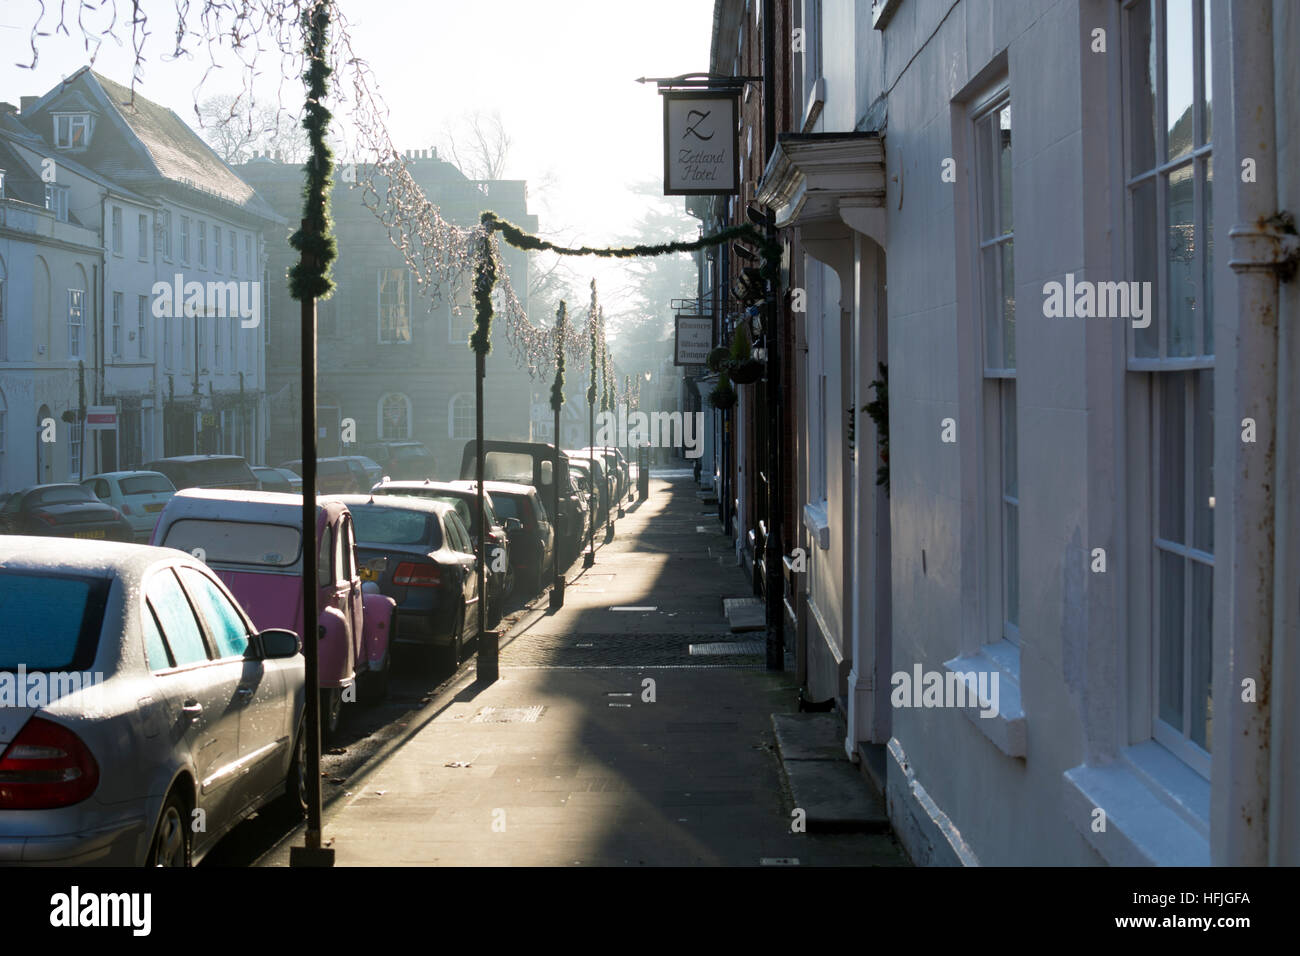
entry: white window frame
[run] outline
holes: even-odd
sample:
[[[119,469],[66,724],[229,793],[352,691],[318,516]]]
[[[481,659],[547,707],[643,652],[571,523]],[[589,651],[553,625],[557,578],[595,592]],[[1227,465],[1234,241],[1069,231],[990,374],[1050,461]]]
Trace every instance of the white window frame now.
[[[69,448],[69,476],[80,477],[82,466],[82,453],[83,423],[75,420],[68,424]]]
[[[214,271],[219,273],[223,270],[222,236],[222,230],[219,225],[213,224],[213,243],[214,265]]]
[[[67,302],[68,348],[68,359],[83,359],[82,346],[82,333],[84,326],[85,291],[80,289],[68,289]]]
[[[1214,369],[1211,278],[1213,264],[1200,237],[1212,236],[1213,222],[1205,183],[1212,182],[1213,142],[1204,137],[1207,5],[1192,3],[1193,92],[1192,97],[1193,128],[1191,150],[1174,159],[1168,159],[1168,115],[1167,4],[1152,0],[1154,19],[1151,41],[1156,53],[1157,88],[1152,91],[1153,154],[1150,168],[1133,170],[1136,77],[1130,51],[1138,2],[1126,3],[1122,12],[1123,88],[1122,114],[1127,135],[1123,155],[1126,262],[1133,279],[1152,282],[1151,325],[1147,331],[1129,328],[1127,358],[1134,402],[1128,417],[1148,423],[1145,437],[1128,472],[1143,476],[1135,510],[1141,521],[1135,536],[1137,574],[1132,587],[1130,617],[1146,624],[1134,632],[1146,635],[1136,689],[1139,699],[1129,730],[1131,738],[1156,742],[1207,782],[1211,774],[1211,752],[1191,738],[1193,661],[1199,656],[1193,644],[1195,600],[1200,591],[1193,588],[1193,568],[1210,569],[1207,644],[1201,653],[1213,675],[1213,551],[1196,546],[1194,516],[1198,487],[1193,463],[1195,442],[1209,443],[1213,463],[1213,408],[1207,416],[1208,437],[1196,425],[1194,372]],[[1188,354],[1170,354],[1168,193],[1171,174],[1190,168],[1192,186],[1191,277],[1197,306],[1190,335],[1195,346]],[[1162,719],[1161,656],[1162,618],[1161,557],[1181,559],[1183,576],[1181,608],[1181,730]],[[1167,492],[1163,470],[1163,391],[1181,372],[1183,382],[1182,461],[1182,541],[1173,541],[1161,535],[1162,494]],[[1149,210],[1136,210],[1135,192],[1150,183],[1154,183],[1154,239],[1149,253],[1154,261],[1155,275],[1139,271],[1138,225],[1152,222]],[[1154,354],[1139,354],[1139,341],[1155,334]],[[1207,716],[1213,713],[1213,699],[1207,696]],[[1208,498],[1213,502],[1212,463]],[[1206,745],[1213,747],[1213,732],[1210,728]],[[1208,528],[1213,535],[1212,511]]]
[[[207,223],[203,220],[198,220],[197,225],[197,262],[200,267],[206,268],[207,262]]]
[[[984,517],[982,555],[984,572],[985,644],[1004,640],[1019,648],[1020,536],[1018,486],[1007,458],[1018,455],[1018,440],[1008,434],[1018,423],[1014,349],[1009,356],[1003,336],[1003,313],[1008,291],[1002,288],[1005,272],[1003,256],[1011,249],[1014,285],[1014,232],[1001,228],[1002,193],[1010,184],[1001,184],[1000,169],[988,170],[981,152],[980,126],[990,123],[996,131],[1002,109],[1011,107],[1009,76],[1003,78],[972,103],[968,112],[972,179],[971,220],[974,228],[972,264],[973,294],[982,372],[980,387],[982,510]],[[985,190],[996,189],[993,224],[985,223],[983,211]],[[999,308],[996,317],[989,315],[990,282]],[[994,249],[996,268],[989,270],[985,254]],[[1010,520],[1014,517],[1016,530],[1008,535]],[[998,362],[991,360],[996,351]]]
[[[414,341],[413,328],[413,308],[412,277],[409,270],[401,267],[377,269],[377,336],[378,344],[387,345],[409,345]],[[407,336],[405,339],[394,337],[385,339],[384,282],[386,274],[390,276],[399,272],[405,277],[406,327]]]
[[[119,206],[112,206],[110,215],[111,223],[111,231],[112,253],[117,256],[122,256],[124,243],[123,232],[123,209]]]
[[[147,214],[142,213],[138,215],[138,225],[137,258],[143,262],[147,262],[149,258],[148,232],[149,230]]]
[[[112,358],[120,358],[122,354],[122,314],[124,306],[124,294],[118,290],[111,293],[111,321],[110,350]]]
[[[92,128],[90,115],[86,113],[52,113],[54,133],[53,137],[55,147],[62,149],[84,149],[88,144]],[[81,130],[80,142],[78,142],[74,130]]]
[[[233,228],[228,231],[229,245],[230,275],[238,275],[237,240],[237,234]]]
[[[149,297],[144,295],[137,295],[137,328],[138,358],[143,359],[148,358],[148,335]]]
[[[191,263],[190,254],[190,217],[186,216],[181,216],[179,222],[180,228],[179,232],[180,246],[179,253],[181,262],[187,265]]]
[[[476,420],[474,394],[470,392],[462,392],[453,395],[448,404],[448,434],[450,439],[457,440],[469,440],[474,438],[476,433]],[[459,418],[458,413],[464,406],[469,408],[468,434],[458,434],[456,426]]]
[[[45,188],[45,208],[54,213],[56,219],[61,222],[70,222],[70,190],[68,186],[51,183],[46,183]]]
[[[410,398],[404,393],[384,393],[380,398],[377,407],[378,433],[380,441],[407,440],[411,439],[411,431],[413,407]],[[386,427],[385,412],[390,400],[399,400],[404,404],[403,416],[405,425],[400,434],[389,432]]]
[[[170,210],[163,210],[158,213],[156,228],[156,233],[158,240],[157,246],[163,260],[169,263],[173,261],[172,230],[173,217]]]

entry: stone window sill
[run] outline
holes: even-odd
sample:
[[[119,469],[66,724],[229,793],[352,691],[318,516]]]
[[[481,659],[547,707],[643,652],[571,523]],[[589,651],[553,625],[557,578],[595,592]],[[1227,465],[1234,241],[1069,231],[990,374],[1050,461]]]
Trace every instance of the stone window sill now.
[[[986,687],[992,689],[996,680],[997,694],[993,700],[979,700],[976,691],[978,684],[972,687],[968,698],[972,703],[962,709],[965,714],[997,748],[1009,757],[1022,758],[1026,755],[1026,719],[1022,706],[1020,690],[1020,665],[1019,648],[1004,640],[983,647],[974,655],[956,657],[944,663],[945,671],[966,674],[974,673],[978,682],[980,674],[987,674]],[[997,706],[996,713],[992,713],[994,702]]]

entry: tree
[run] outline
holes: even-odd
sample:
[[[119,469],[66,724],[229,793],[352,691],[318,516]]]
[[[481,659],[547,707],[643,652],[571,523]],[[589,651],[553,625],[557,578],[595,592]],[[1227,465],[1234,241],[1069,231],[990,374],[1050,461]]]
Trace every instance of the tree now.
[[[201,132],[207,142],[224,161],[231,165],[249,161],[255,152],[270,150],[286,162],[296,164],[305,161],[307,154],[307,142],[298,118],[277,106],[258,102],[246,95],[214,94],[196,106]]]
[[[488,114],[475,110],[462,114],[458,120],[444,125],[440,138],[440,154],[471,180],[502,180],[512,143],[499,112],[495,110]]]

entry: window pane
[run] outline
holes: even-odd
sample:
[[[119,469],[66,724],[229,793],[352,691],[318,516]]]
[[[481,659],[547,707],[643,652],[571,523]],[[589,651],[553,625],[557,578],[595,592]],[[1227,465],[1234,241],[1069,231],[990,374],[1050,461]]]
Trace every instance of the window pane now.
[[[1204,355],[1214,355],[1213,289],[1214,248],[1212,195],[1213,191],[1213,156],[1206,156],[1203,186],[1203,199],[1204,203],[1202,236],[1203,260],[1203,282],[1202,311],[1204,322]]]
[[[1018,548],[1018,506],[1004,502],[1004,566],[1003,570],[1005,597],[1005,621],[1019,628],[1019,571]]]
[[[1003,353],[1003,367],[1010,369],[1016,368],[1015,345],[1015,294],[1013,241],[1009,240],[1001,245],[1000,250],[1002,272],[1001,279],[1001,310]]]
[[[1171,160],[1190,152],[1192,147],[1193,129],[1194,67],[1193,52],[1192,0],[1166,0],[1166,67],[1167,71],[1166,118],[1168,124],[1167,157]]]
[[[1159,311],[1157,299],[1159,294],[1158,267],[1158,238],[1156,181],[1149,178],[1131,189],[1131,202],[1134,280],[1148,283],[1152,293],[1149,307],[1152,320],[1147,328],[1134,328],[1134,354],[1138,357],[1155,357],[1159,352]]]
[[[207,660],[208,656],[199,627],[186,597],[174,575],[169,570],[155,574],[150,580],[147,590],[148,601],[158,619],[177,666],[183,666]]]
[[[1167,540],[1180,543],[1184,542],[1186,443],[1185,418],[1185,373],[1166,373],[1156,375],[1158,408],[1157,437],[1159,452],[1159,482],[1156,493],[1159,503],[1158,535]]]
[[[1018,498],[1018,440],[1017,427],[1016,384],[1014,380],[1005,380],[1002,385],[1002,434],[1003,456],[1003,492],[1007,497]]]
[[[1192,546],[1209,552],[1214,552],[1214,489],[1213,484],[1214,444],[1214,402],[1213,369],[1208,369],[1192,373],[1194,390],[1193,397],[1192,448],[1192,511],[1193,521]]]
[[[1195,218],[1192,167],[1189,163],[1172,172],[1168,177],[1166,197],[1167,232],[1168,312],[1169,323],[1166,335],[1166,354],[1171,357],[1193,355],[1197,347],[1196,332],[1198,285],[1195,270],[1194,222]]]
[[[1210,750],[1212,722],[1212,626],[1213,568],[1198,562],[1192,562],[1191,595],[1192,616],[1190,642],[1191,669],[1190,734],[1192,741],[1206,750]]]
[[[993,124],[996,118],[995,114],[980,119],[976,125],[977,175],[977,191],[979,195],[979,235],[981,239],[988,239],[996,235],[996,201],[994,189],[996,164],[993,140]]]
[[[1184,576],[1184,559],[1177,555],[1157,550],[1159,588],[1158,599],[1159,641],[1159,696],[1158,707],[1159,717],[1179,731],[1183,731]]]
[[[999,261],[1000,251],[997,245],[985,247],[981,253],[982,270],[981,281],[983,296],[983,325],[986,354],[986,363],[989,368],[1003,368],[1003,359],[1000,331],[1000,322],[1001,308],[998,279],[1000,270]]]
[[[998,112],[998,188],[1000,200],[1000,234],[1007,235],[1013,233],[1012,186],[1011,119],[1011,108],[1008,102]]]
[[[151,671],[165,670],[172,666],[161,633],[151,610],[146,606],[141,613],[142,625],[147,663]]]
[[[1204,142],[1211,142],[1213,129],[1212,102],[1212,64],[1210,19],[1211,13],[1209,0],[1204,0],[1202,7],[1203,13],[1204,91],[1203,114]]]
[[[241,656],[245,653],[248,643],[248,634],[244,623],[239,614],[217,587],[203,574],[191,568],[181,568],[180,573],[206,624],[215,644],[217,658]]]

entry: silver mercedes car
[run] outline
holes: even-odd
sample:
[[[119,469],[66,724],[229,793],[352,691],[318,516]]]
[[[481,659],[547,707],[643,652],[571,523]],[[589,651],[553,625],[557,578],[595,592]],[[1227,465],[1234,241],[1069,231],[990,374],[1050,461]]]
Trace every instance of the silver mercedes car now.
[[[147,545],[0,535],[0,864],[194,865],[239,821],[277,799],[300,813],[305,803],[304,672],[298,635],[286,630],[258,631],[219,578],[186,553]]]

